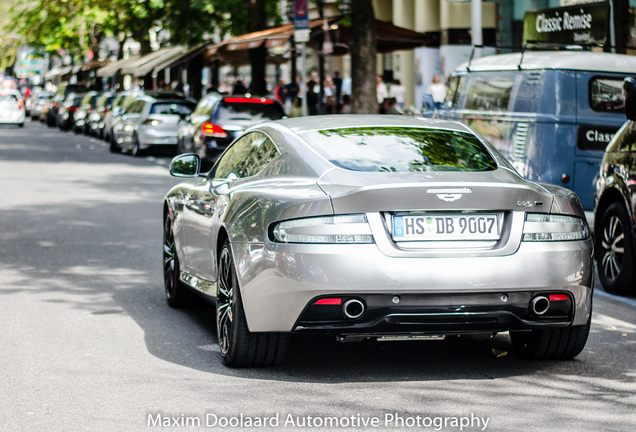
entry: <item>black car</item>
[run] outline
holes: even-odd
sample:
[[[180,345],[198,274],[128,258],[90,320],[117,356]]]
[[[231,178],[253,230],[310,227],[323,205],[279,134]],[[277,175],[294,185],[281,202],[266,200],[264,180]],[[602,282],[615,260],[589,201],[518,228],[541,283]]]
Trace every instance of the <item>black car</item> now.
[[[231,142],[251,126],[264,121],[281,119],[285,117],[285,113],[281,104],[270,98],[235,96],[218,97],[218,95],[202,99],[186,124],[181,127],[179,135],[178,151],[182,153],[189,152],[196,153],[202,158],[204,167],[211,167],[212,164]],[[211,98],[217,98],[211,105]]]
[[[89,90],[87,86],[82,84],[76,84],[60,83],[57,88],[56,92],[50,104],[50,106],[47,112],[46,121],[47,125],[52,127],[55,126],[59,126],[60,120],[58,117],[60,109],[70,93],[84,93]]]
[[[62,130],[73,130],[75,127],[75,114],[81,104],[82,100],[84,97],[84,93],[70,93],[58,108],[57,121],[57,126]]]
[[[625,103],[627,121],[614,137],[606,149],[596,185],[595,206],[595,249],[599,278],[606,291],[616,294],[636,294],[636,126],[636,81],[625,87],[630,91]]]

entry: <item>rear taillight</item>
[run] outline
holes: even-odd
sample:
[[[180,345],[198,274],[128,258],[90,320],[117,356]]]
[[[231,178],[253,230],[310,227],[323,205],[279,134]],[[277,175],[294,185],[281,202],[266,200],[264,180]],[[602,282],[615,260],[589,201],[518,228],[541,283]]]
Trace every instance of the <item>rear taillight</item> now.
[[[22,99],[18,99],[18,109],[21,109],[19,110],[23,109],[24,105],[23,106],[23,101]]]
[[[207,136],[215,137],[219,138],[223,138],[227,137],[227,134],[222,127],[209,122],[207,122],[203,124],[202,129],[203,134]]]
[[[70,112],[75,112],[77,109],[77,107],[75,106],[70,106],[67,111]]]
[[[231,98],[227,98],[223,101],[230,103],[246,103],[267,104],[273,104],[274,102],[273,100],[264,98],[247,98],[237,97],[233,97]]]
[[[143,125],[156,126],[160,124],[161,122],[160,120],[154,119],[149,119],[151,118],[147,119],[142,123]]]

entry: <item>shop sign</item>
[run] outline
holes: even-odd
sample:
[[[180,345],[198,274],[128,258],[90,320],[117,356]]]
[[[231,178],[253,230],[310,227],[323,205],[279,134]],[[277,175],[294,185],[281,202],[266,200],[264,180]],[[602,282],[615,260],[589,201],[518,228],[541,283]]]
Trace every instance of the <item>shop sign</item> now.
[[[524,19],[524,26],[523,39],[524,45],[529,42],[540,42],[570,45],[583,44],[604,44],[607,38],[609,18],[609,9],[607,3],[595,3],[597,4],[579,5],[568,7],[544,9],[535,11],[526,12]]]

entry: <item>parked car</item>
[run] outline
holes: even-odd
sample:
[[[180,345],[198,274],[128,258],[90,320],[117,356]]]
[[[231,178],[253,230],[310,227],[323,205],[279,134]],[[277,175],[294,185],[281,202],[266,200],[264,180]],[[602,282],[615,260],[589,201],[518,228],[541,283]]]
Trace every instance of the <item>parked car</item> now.
[[[595,246],[597,267],[600,281],[606,291],[616,294],[636,294],[636,118],[636,81],[626,80],[626,86],[631,95],[626,98],[625,108],[627,120],[609,144],[602,161],[596,186],[595,203]]]
[[[204,96],[198,103],[195,109],[189,117],[180,122],[178,133],[178,144],[177,153],[191,153],[195,151],[193,140],[195,136],[199,136],[202,130],[202,125],[210,120],[217,101],[223,97],[217,93],[211,93]]]
[[[74,131],[77,133],[89,134],[89,124],[88,122],[90,114],[94,111],[97,101],[100,95],[100,93],[96,91],[90,91],[85,93],[74,115]]]
[[[55,95],[53,98],[47,111],[46,124],[51,127],[55,126],[59,127],[60,123],[59,115],[60,109],[70,93],[83,93],[88,91],[88,86],[81,84],[76,84],[60,83],[57,87]]]
[[[512,162],[521,174],[533,180],[565,186],[577,193],[591,221],[594,208],[594,185],[606,146],[624,122],[623,103],[621,92],[623,78],[628,75],[636,76],[636,56],[598,52],[564,51],[529,51],[527,52],[486,56],[458,67],[452,75],[445,103],[439,113],[440,118],[461,121],[478,131]]]
[[[114,124],[118,122],[122,113],[126,107],[125,104],[128,100],[128,104],[133,101],[128,99],[128,95],[131,93],[126,91],[117,93],[109,110],[104,114],[103,121],[104,125],[102,129],[101,138],[110,143],[112,139],[112,132]]]
[[[41,91],[35,96],[30,97],[32,100],[30,113],[32,120],[39,120],[44,106],[52,99],[53,95],[52,93],[45,91]]]
[[[99,96],[94,109],[89,116],[88,120],[87,129],[89,135],[101,138],[103,137],[103,131],[105,124],[105,120],[107,113],[109,113],[112,108],[113,103],[116,99],[118,95],[116,93],[108,92],[104,92]]]
[[[157,98],[180,99],[186,99],[183,93],[174,91],[131,91],[120,93],[114,101],[112,108],[106,115],[104,119],[103,139],[109,142],[110,146],[112,152],[120,151],[115,140],[115,132],[119,130],[121,126],[121,119],[123,114],[130,104],[138,97],[145,95],[151,96]]]
[[[231,366],[264,366],[281,362],[289,333],[335,335],[341,342],[368,339],[393,340],[462,334],[509,332],[514,347],[521,356],[538,359],[574,358],[584,348],[590,327],[594,270],[592,242],[581,204],[575,194],[566,188],[526,181],[498,151],[469,128],[459,123],[402,116],[367,116],[346,115],[288,119],[255,125],[231,144],[208,173],[200,175],[200,156],[188,153],[174,158],[169,171],[175,176],[194,179],[174,186],[164,200],[164,278],[167,303],[176,307],[188,302],[190,289],[216,304],[218,339],[224,362]]]
[[[181,128],[181,132],[179,138],[181,146],[178,151],[186,151],[198,154],[202,159],[205,166],[209,167],[235,138],[241,135],[247,128],[263,121],[281,119],[285,117],[284,109],[277,101],[267,98],[236,96],[224,96],[214,102],[210,109],[209,105],[201,106],[196,116],[191,116],[187,125]]]
[[[136,156],[152,147],[168,149],[172,153],[176,153],[178,124],[180,120],[191,114],[197,104],[193,101],[185,99],[165,99],[144,95],[136,98],[124,112],[122,116],[120,125],[113,130],[114,140],[111,146],[111,151],[130,151],[132,155]]]
[[[84,94],[82,93],[70,93],[66,98],[61,104],[58,109],[57,120],[58,124],[56,125],[62,130],[73,130],[75,126],[74,116],[82,101]]]
[[[24,101],[21,94],[18,90],[11,88],[2,88],[0,91],[0,124],[13,124],[23,128],[25,119],[25,110]]]

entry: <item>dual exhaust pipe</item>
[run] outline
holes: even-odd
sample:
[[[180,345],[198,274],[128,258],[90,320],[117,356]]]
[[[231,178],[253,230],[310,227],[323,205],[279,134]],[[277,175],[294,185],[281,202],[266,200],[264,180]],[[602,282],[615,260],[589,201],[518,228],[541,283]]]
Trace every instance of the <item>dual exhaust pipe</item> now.
[[[539,316],[543,315],[547,312],[550,307],[550,299],[543,295],[538,295],[532,299],[531,304],[531,310],[534,314]]]
[[[345,317],[349,319],[356,319],[361,317],[364,313],[366,308],[364,304],[360,300],[354,299],[349,299],[343,304],[342,308],[342,312]]]

